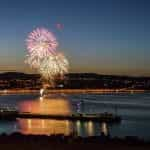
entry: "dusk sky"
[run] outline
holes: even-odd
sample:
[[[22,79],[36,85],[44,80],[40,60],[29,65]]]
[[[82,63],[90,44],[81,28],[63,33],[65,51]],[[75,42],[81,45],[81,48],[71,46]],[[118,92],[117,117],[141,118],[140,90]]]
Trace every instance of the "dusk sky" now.
[[[25,43],[27,36],[32,30],[38,27],[45,27],[52,31],[56,36],[59,43],[59,48],[67,57],[70,63],[70,72],[93,72],[103,74],[113,74],[138,75],[150,75],[150,4],[150,0],[0,0],[0,70],[6,69],[24,72],[30,72],[30,67],[24,64],[25,55],[27,55]],[[60,30],[55,25],[61,23],[64,27]]]

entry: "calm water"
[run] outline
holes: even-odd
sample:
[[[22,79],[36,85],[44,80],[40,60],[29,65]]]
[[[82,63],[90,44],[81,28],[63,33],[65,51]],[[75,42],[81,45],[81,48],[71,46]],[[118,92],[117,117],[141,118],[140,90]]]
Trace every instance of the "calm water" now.
[[[146,93],[142,94],[86,94],[54,95],[50,95],[46,98],[44,100],[40,100],[38,95],[27,94],[23,95],[4,95],[0,96],[0,106],[8,106],[17,107],[20,111],[36,113],[53,114],[69,114],[72,112],[78,112],[97,113],[109,111],[108,112],[116,113],[122,116],[123,118],[122,122],[119,124],[94,123],[90,121],[88,122],[82,122],[78,121],[74,122],[59,120],[30,119],[19,119],[16,121],[0,121],[0,133],[4,132],[11,133],[17,131],[21,132],[25,134],[45,134],[49,135],[54,134],[63,134],[68,135],[74,131],[77,135],[83,136],[87,136],[100,135],[102,131],[106,134],[110,134],[112,136],[117,136],[121,137],[129,135],[138,136],[147,140],[150,140],[150,131],[149,133],[150,125],[150,93]],[[81,102],[83,99],[83,103]]]

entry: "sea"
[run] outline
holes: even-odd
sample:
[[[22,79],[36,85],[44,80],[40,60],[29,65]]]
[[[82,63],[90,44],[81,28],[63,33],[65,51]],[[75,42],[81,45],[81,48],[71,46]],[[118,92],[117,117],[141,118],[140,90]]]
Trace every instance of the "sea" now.
[[[120,123],[113,123],[109,124],[104,122],[80,121],[59,120],[51,119],[28,119],[4,120],[0,120],[0,133],[10,134],[15,132],[19,132],[24,134],[43,135],[55,135],[60,134],[69,135],[73,134],[77,136],[87,137],[88,136],[98,136],[102,134],[108,135],[112,137],[120,137],[122,138],[126,136],[137,136],[142,139],[150,140],[150,93],[115,93],[93,94],[88,93],[78,94],[48,94],[42,99],[39,94],[30,94],[10,94],[0,95],[0,107],[15,108],[21,112],[25,112],[47,114],[59,114],[64,115],[69,114],[74,112],[91,114],[94,113],[102,113],[106,112],[115,114],[121,116],[122,119]]]

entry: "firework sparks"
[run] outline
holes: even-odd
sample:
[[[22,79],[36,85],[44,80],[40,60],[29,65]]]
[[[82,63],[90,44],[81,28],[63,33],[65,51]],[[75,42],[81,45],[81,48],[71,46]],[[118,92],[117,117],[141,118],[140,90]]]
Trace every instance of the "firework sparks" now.
[[[68,62],[64,55],[56,50],[58,43],[56,39],[53,34],[46,29],[42,28],[37,28],[37,29],[30,33],[27,40],[27,46],[28,54],[26,58],[25,63],[29,64],[32,68],[37,69],[37,70],[41,75],[43,79],[52,83],[54,80],[56,76],[61,76],[61,77],[66,73],[68,72],[69,63]]]
[[[38,57],[33,55],[27,55],[25,61],[25,63],[30,65],[32,67],[30,68],[38,69],[40,65],[41,60],[42,59]]]
[[[67,60],[63,54],[58,53],[55,55],[49,55],[48,57],[44,58],[40,65],[40,70],[39,68],[40,73],[43,77],[44,78],[47,80],[55,80],[53,79],[57,76],[63,76],[63,74],[68,72],[68,68],[69,64]]]
[[[36,29],[32,32],[29,34],[27,41],[27,48],[30,54],[31,55],[35,57],[37,56],[37,57],[41,58],[46,56],[52,53],[55,53],[55,51],[58,45],[58,43],[54,35],[46,29],[44,28],[38,28]]]

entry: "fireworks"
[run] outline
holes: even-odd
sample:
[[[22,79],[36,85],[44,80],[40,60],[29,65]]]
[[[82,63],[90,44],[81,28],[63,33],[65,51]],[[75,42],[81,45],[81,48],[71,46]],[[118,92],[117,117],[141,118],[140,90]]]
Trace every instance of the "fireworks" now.
[[[40,73],[46,80],[50,79],[52,80],[57,76],[63,76],[64,73],[67,73],[69,64],[67,60],[64,55],[63,55],[59,53],[55,54],[57,55],[50,55],[44,58],[40,65],[40,70],[39,68]]]
[[[27,46],[28,54],[26,57],[26,58],[25,62],[31,66],[32,68],[37,69],[37,70],[41,75],[43,79],[52,83],[57,75],[62,76],[65,74],[63,73],[67,73],[69,64],[67,60],[64,55],[56,50],[58,43],[56,39],[53,34],[46,29],[44,28],[37,28],[37,29],[30,33],[27,40]]]
[[[56,39],[53,34],[46,29],[44,28],[38,28],[36,29],[32,32],[29,34],[27,41],[27,48],[29,52],[29,54],[35,57],[37,57],[41,58],[46,56],[52,53],[55,53],[55,51],[58,45],[58,43]]]

